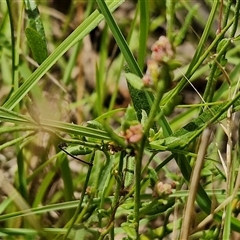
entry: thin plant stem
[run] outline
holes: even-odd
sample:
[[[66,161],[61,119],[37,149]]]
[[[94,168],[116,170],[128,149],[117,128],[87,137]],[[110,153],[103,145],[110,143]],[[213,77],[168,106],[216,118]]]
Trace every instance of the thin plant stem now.
[[[149,131],[152,126],[153,125],[156,114],[156,112],[158,112],[160,100],[161,100],[164,93],[164,86],[161,81],[166,81],[161,79],[158,83],[156,92],[157,94],[150,111],[148,120],[144,127],[144,131],[143,129],[144,134],[142,139],[140,143],[139,149],[137,149],[136,161],[135,168],[135,181],[134,202],[134,208],[135,224],[135,228],[137,236],[138,239],[139,237],[139,224],[140,218],[139,213],[141,198],[140,200],[141,183],[141,179],[142,161],[144,150],[146,144],[147,138]]]
[[[174,96],[178,95],[180,91],[184,88],[188,81],[195,72],[199,67],[205,59],[206,59],[210,52],[213,48],[218,42],[233,23],[234,19],[231,19],[226,27],[223,29],[222,30],[220,34],[216,36],[216,37],[206,51],[205,50],[203,54],[202,51],[202,47],[200,47],[201,51],[200,50],[196,51],[194,58],[195,58],[194,64],[192,61],[185,75],[181,80],[177,86],[173,89],[172,93],[167,96],[167,97],[169,100],[173,98]],[[205,36],[204,40],[200,41],[202,42],[198,44],[203,46],[207,36]]]
[[[231,7],[233,3],[233,0],[228,0],[227,4],[225,8],[223,21],[222,24],[223,29],[227,24],[228,18],[229,20],[229,15]]]
[[[229,38],[227,41],[217,55],[217,56],[212,65],[210,74],[209,78],[204,95],[203,97],[206,102],[210,102],[212,101],[216,86],[217,80],[215,75],[218,65],[218,63],[225,54],[229,45],[231,40]]]
[[[239,18],[240,4],[240,0],[237,0],[235,5],[234,20],[232,30],[230,36],[230,37],[234,37],[236,32],[239,25]]]
[[[186,207],[184,213],[183,221],[181,229],[180,239],[188,239],[191,226],[194,221],[193,220],[194,214],[193,210],[194,208],[194,204],[196,196],[200,178],[201,171],[204,161],[205,155],[207,150],[209,138],[211,134],[211,130],[207,129],[203,132],[202,139],[199,149],[198,154],[198,155],[195,166],[192,172],[189,190],[189,194],[187,200]]]
[[[12,48],[11,47],[12,55],[12,59],[11,57],[12,61],[12,87],[14,87],[15,71],[15,46],[14,29],[14,24],[13,20],[11,7],[10,0],[6,0],[7,5],[8,9],[9,19],[11,35],[11,40],[12,46],[11,44]],[[20,21],[19,21],[20,23],[22,22]]]
[[[139,0],[138,3],[140,11],[140,23],[139,40],[139,44],[138,59],[138,63],[141,70],[143,70],[146,54],[147,44],[147,40],[149,25],[149,3],[150,2],[146,1]]]
[[[174,21],[175,5],[176,5],[175,0],[170,0],[166,1],[166,15],[167,25],[166,30],[167,28],[167,36],[170,42],[172,43],[174,38]]]
[[[233,117],[232,106],[230,106],[227,112],[227,116],[226,129],[224,127],[225,133],[227,136],[226,157],[226,162],[227,170],[226,177],[227,179],[226,198],[230,197],[233,195],[235,179],[235,170],[237,166],[236,161],[233,157]],[[224,214],[222,219],[223,235],[223,239],[230,239],[231,227],[231,219],[233,207],[232,209],[232,203],[230,203],[226,206],[225,210],[225,214]],[[229,86],[229,95],[231,98],[231,86]]]
[[[146,138],[147,137],[143,136],[140,147],[137,152],[135,166],[135,178],[134,197],[134,211],[135,223],[136,239],[139,239],[139,225],[140,217],[139,212],[141,200],[140,196],[141,186],[141,177],[142,159],[144,151],[145,144]]]
[[[80,198],[78,206],[74,214],[74,215],[71,220],[67,223],[66,227],[68,227],[67,231],[64,237],[64,240],[66,240],[67,239],[69,234],[75,223],[81,210],[82,204],[84,199],[85,193],[87,189],[89,182],[92,169],[92,164],[90,164],[88,170],[86,177],[86,178],[82,191],[81,198]],[[93,163],[95,154],[95,151],[93,151],[90,162]]]
[[[111,236],[113,235],[114,237],[114,228],[113,230],[115,219],[115,214],[117,210],[119,203],[119,199],[121,190],[123,186],[123,176],[122,178],[123,164],[124,158],[126,154],[125,150],[124,150],[122,151],[121,151],[119,164],[118,169],[116,173],[116,185],[114,197],[112,202],[111,211],[111,215],[105,231],[102,232],[99,238],[99,240],[104,238],[104,236],[112,230]]]

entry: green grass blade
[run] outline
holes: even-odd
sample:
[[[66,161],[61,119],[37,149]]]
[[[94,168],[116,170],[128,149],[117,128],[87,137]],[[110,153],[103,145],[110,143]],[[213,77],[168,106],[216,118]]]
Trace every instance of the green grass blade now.
[[[110,140],[108,133],[102,130],[82,126],[69,123],[64,123],[64,122],[47,119],[40,119],[41,126],[47,129],[48,130],[52,131],[54,130],[71,134],[78,136],[82,136],[99,139],[100,140]],[[32,127],[36,126],[35,130],[40,129],[40,127],[37,123],[32,121],[28,118],[22,115],[6,109],[2,107],[0,107],[0,120],[2,121],[15,123],[20,124],[24,124],[27,128],[31,127],[28,129],[33,130]],[[21,129],[20,127],[19,132]]]
[[[107,132],[106,132],[102,130],[77,125],[68,123],[63,123],[63,122],[46,119],[42,119],[41,121],[41,125],[44,127],[59,131],[68,133],[69,134],[73,134],[77,136],[82,136],[99,139],[104,140],[110,140],[110,138],[108,136]]]
[[[123,35],[115,21],[108,8],[105,2],[101,0],[96,0],[101,11],[108,25],[111,30],[114,37],[128,65],[129,71],[135,74],[140,77],[144,76],[132,53],[129,48],[127,43]],[[141,113],[142,109],[146,111],[147,115],[149,113],[150,109],[151,100],[152,96],[148,93],[147,92],[138,90],[133,88],[129,85],[130,94],[134,105],[134,107],[137,112],[138,118],[140,121],[141,117]],[[141,100],[141,102],[138,101]]]
[[[167,37],[171,43],[173,43],[174,35],[174,25],[175,15],[174,17],[176,3],[175,2],[174,0],[168,0],[170,1],[166,1],[166,16],[167,24],[166,28],[167,32]]]
[[[103,17],[98,11],[94,11],[73,33],[58,46],[55,50],[35,71],[22,85],[5,103],[3,106],[9,109],[13,109],[23,98],[41,78],[56,62],[63,54],[75,44],[86,36],[90,31],[96,27],[103,18]],[[125,1],[123,0],[114,1],[109,4],[110,11],[113,11],[120,5]]]
[[[14,111],[9,110],[3,107],[0,107],[0,117],[1,121],[3,121],[15,123],[34,123],[31,120],[24,116],[14,112]]]
[[[140,67],[141,70],[143,70],[144,65],[146,57],[147,42],[149,26],[149,2],[147,1],[138,1],[139,6],[140,10],[140,20],[139,39],[139,44],[138,59],[138,63]]]
[[[132,72],[141,77],[143,75],[132,53],[129,48],[127,43],[122,33],[116,23],[109,9],[104,1],[100,0],[96,0],[97,3],[101,12],[103,15],[109,27],[110,28],[115,39],[117,44],[121,51],[128,65]]]
[[[15,51],[14,46],[15,46],[14,29],[14,23],[12,13],[11,7],[10,0],[6,0],[7,5],[8,9],[9,19],[10,23],[11,37],[11,44],[12,42],[11,46],[12,60],[12,83],[14,83],[15,67],[14,68],[15,64]]]

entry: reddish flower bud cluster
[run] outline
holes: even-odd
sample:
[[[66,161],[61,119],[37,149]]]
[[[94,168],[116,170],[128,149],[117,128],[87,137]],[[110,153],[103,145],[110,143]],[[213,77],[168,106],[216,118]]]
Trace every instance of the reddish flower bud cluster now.
[[[174,55],[174,53],[171,44],[168,39],[164,36],[161,36],[152,46],[151,48],[152,52],[151,58],[157,62],[161,63],[162,62],[166,62],[171,59]]]
[[[172,188],[171,184],[160,182],[156,183],[156,184],[154,188],[154,192],[157,196],[161,197],[170,195],[172,192]]]
[[[173,58],[174,54],[171,44],[168,39],[164,36],[162,36],[152,45],[151,49],[152,51],[151,58],[147,63],[147,69],[146,73],[143,77],[142,79],[145,87],[156,87],[156,85],[160,78],[161,72],[161,67],[162,63],[166,63]]]
[[[141,124],[136,124],[138,125],[133,125],[131,126],[123,132],[121,134],[125,139],[128,144],[131,143],[137,143],[142,138],[143,134],[143,129]]]

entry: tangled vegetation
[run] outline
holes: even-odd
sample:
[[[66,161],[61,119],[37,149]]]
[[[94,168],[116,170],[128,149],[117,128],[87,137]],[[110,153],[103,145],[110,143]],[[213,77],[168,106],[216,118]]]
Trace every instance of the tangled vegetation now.
[[[0,122],[0,239],[201,239],[237,239],[240,233],[239,202],[240,169],[239,164],[239,114],[240,104],[239,81],[239,20],[240,0],[198,1],[126,1],[122,0],[108,1],[49,1],[35,0],[1,2],[0,17],[0,59],[1,63]]]

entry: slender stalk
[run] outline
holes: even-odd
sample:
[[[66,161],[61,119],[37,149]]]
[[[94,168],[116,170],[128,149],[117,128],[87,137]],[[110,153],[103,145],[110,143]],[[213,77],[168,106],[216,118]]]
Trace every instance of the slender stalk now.
[[[226,198],[230,197],[234,194],[233,193],[235,178],[235,164],[232,158],[233,148],[232,129],[233,120],[232,111],[232,107],[228,108],[227,119],[226,134],[228,139],[227,144],[226,155],[227,175],[227,179]],[[232,206],[232,203],[229,203],[226,207],[224,216],[222,219],[223,235],[223,239],[230,239],[231,227]]]
[[[139,224],[140,218],[139,214],[140,204],[141,199],[140,198],[141,184],[141,179],[142,161],[144,150],[146,143],[148,134],[150,129],[153,125],[156,114],[156,112],[158,112],[160,101],[161,100],[164,93],[165,87],[165,83],[166,79],[162,79],[158,81],[158,82],[156,93],[157,94],[150,111],[148,120],[144,127],[144,134],[139,147],[137,150],[136,160],[135,169],[135,181],[134,202],[134,208],[135,224],[135,228],[137,236],[137,240],[139,237]],[[168,70],[163,68],[164,69],[161,70],[166,71]]]
[[[147,40],[149,25],[149,2],[145,0],[144,1],[140,0],[138,2],[140,10],[140,23],[139,40],[139,44],[138,59],[138,63],[141,70],[143,70],[146,54],[147,44]]]
[[[111,228],[112,230],[114,226],[114,222],[111,222],[110,226],[109,224],[108,226],[101,234],[99,238],[97,239],[99,240],[103,240],[106,234],[108,234],[111,230]]]
[[[10,0],[6,0],[7,5],[8,9],[9,19],[10,25],[11,37],[12,49],[11,47],[12,55],[12,59],[11,57],[12,61],[12,87],[14,87],[15,71],[15,46],[14,29],[14,23],[12,15],[12,11],[11,7]],[[20,23],[22,22],[20,21],[19,21]]]
[[[99,238],[99,240],[104,238],[104,236],[112,230],[111,235],[112,236],[114,236],[114,230],[115,214],[117,210],[119,202],[119,200],[121,189],[123,185],[123,176],[122,178],[123,164],[124,158],[126,154],[126,152],[125,151],[121,151],[119,164],[118,169],[118,170],[116,173],[116,185],[114,197],[112,202],[111,211],[111,215],[108,223],[106,227],[105,231],[102,232]]]
[[[181,229],[180,239],[189,239],[189,233],[193,223],[193,218],[195,213],[193,212],[195,199],[196,199],[197,189],[198,189],[201,171],[204,161],[205,155],[207,150],[209,138],[212,132],[208,129],[206,129],[203,133],[201,142],[200,147],[198,151],[198,155],[195,166],[192,172],[189,190],[189,194],[187,200],[186,207],[184,213],[183,221]]]
[[[14,53],[14,61],[13,71],[14,69],[13,78],[13,91],[16,92],[19,87],[19,54],[21,34],[22,29],[23,11],[23,2],[21,1],[18,6],[19,14],[18,18],[17,33],[16,45],[13,45]],[[23,151],[24,150],[20,148],[20,144],[18,140],[15,145],[17,154],[18,177],[19,187],[20,192],[25,200],[28,200],[28,191],[26,177],[24,156]],[[15,132],[14,136],[16,140],[20,139],[24,137],[18,137],[20,136],[18,132]],[[14,110],[17,114],[19,111],[19,105],[16,105],[14,109]]]
[[[235,6],[234,19],[233,26],[230,37],[234,37],[236,32],[239,25],[239,18],[240,4],[240,0],[237,0]]]
[[[175,0],[169,0],[167,1],[166,2],[166,15],[167,25],[166,30],[167,28],[167,36],[170,42],[172,43],[173,42],[174,34],[173,36],[174,32],[174,19],[175,7],[176,3]]]
[[[67,224],[65,227],[68,227],[67,231],[64,237],[64,240],[66,240],[67,239],[69,234],[75,223],[81,210],[82,205],[84,198],[86,190],[88,186],[92,169],[92,165],[93,164],[89,165],[88,171],[86,177],[85,183],[83,187],[81,197],[79,201],[79,203],[73,217],[72,218]],[[95,151],[94,151],[91,157],[91,163],[93,163],[95,154]]]
[[[207,33],[205,34],[206,36],[201,40],[199,44],[199,48],[196,52],[193,60],[189,66],[189,67],[185,75],[181,80],[177,86],[173,89],[172,93],[167,95],[168,100],[172,99],[176,94],[177,96],[185,86],[187,83],[191,78],[191,77],[196,71],[202,63],[207,57],[213,48],[215,47],[219,40],[220,39],[224,36],[225,32],[229,29],[232,24],[234,20],[235,19],[231,19],[226,27],[223,29],[222,30],[220,34],[216,36],[216,37],[208,48],[202,54],[203,48],[202,44],[203,45],[204,45],[206,40],[207,40]]]
[[[225,27],[227,24],[228,18],[229,20],[229,15],[231,7],[233,3],[233,0],[228,0],[227,4],[225,8],[223,22],[222,23],[222,27]]]
[[[212,65],[210,75],[207,84],[205,92],[203,97],[206,102],[211,102],[213,98],[213,94],[214,96],[217,81],[216,76],[216,72],[218,68],[218,64],[221,60],[221,58],[225,56],[226,52],[231,40],[229,38],[222,48],[217,54],[217,56]]]
[[[96,108],[97,116],[101,115],[103,112],[104,95],[104,91],[106,86],[106,72],[105,68],[107,64],[107,51],[109,43],[108,34],[108,27],[106,24],[105,26],[102,33],[100,50],[100,54],[99,63],[96,67],[96,85],[97,101]]]
[[[139,225],[140,217],[139,212],[141,201],[140,193],[141,189],[141,176],[142,160],[146,139],[146,138],[147,137],[143,136],[140,147],[137,152],[135,166],[135,179],[134,198],[134,209],[135,225],[135,229],[137,238],[135,239],[139,239]]]

